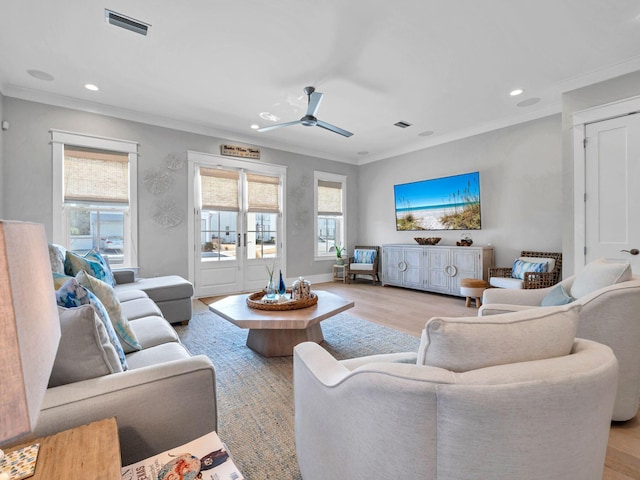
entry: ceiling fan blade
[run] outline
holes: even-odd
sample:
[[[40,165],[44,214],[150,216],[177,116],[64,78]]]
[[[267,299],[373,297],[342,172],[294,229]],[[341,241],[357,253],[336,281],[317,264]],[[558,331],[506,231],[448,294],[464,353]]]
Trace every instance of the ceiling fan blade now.
[[[256,130],[256,131],[260,132],[264,132],[284,127],[301,124],[301,120],[296,120],[298,121],[294,121],[273,125],[264,127]]]
[[[307,115],[314,116],[314,118],[322,100],[324,94],[317,92],[312,92],[309,98],[309,102],[307,111]]]
[[[346,137],[350,137],[354,134],[350,132],[320,120],[317,121],[317,126],[331,131],[342,135]]]

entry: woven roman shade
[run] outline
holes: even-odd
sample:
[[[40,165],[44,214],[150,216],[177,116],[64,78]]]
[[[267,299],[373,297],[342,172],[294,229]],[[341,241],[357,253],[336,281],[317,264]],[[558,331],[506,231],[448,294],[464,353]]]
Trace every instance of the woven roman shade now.
[[[111,152],[85,148],[65,146],[64,151],[64,202],[75,202],[129,204],[129,162],[127,153]]]
[[[342,209],[342,184],[339,182],[335,182],[320,180],[318,180],[318,187],[317,191],[318,203],[318,215],[332,215],[337,216],[343,214]]]
[[[239,171],[215,169],[200,167],[201,186],[202,208],[208,210],[231,211],[239,211],[238,194]]]
[[[254,174],[247,174],[248,202],[247,210],[250,212],[273,213],[279,213],[280,209],[279,204],[279,187],[280,181],[279,177]]]

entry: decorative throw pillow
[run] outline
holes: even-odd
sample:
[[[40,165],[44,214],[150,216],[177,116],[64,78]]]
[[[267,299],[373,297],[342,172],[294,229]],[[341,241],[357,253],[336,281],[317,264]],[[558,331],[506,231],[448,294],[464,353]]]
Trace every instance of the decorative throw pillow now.
[[[370,264],[374,263],[374,260],[376,256],[376,251],[372,249],[355,249],[354,254],[354,263],[363,263]]]
[[[602,288],[622,282],[632,280],[632,274],[631,267],[628,261],[601,258],[593,261],[586,265],[581,271],[577,273],[571,288],[571,296],[578,298],[582,297]]]
[[[123,371],[116,351],[110,341],[103,323],[92,306],[88,305],[72,308],[58,307],[61,330],[61,336],[52,371],[49,381],[49,387],[53,387]]]
[[[121,344],[111,322],[108,314],[104,306],[96,296],[78,283],[75,278],[69,278],[56,292],[56,298],[58,306],[69,308],[77,307],[88,304],[92,306],[98,315],[106,330],[111,343],[115,349],[117,353],[123,370],[127,370],[127,365],[125,355]]]
[[[564,305],[576,300],[566,293],[561,283],[556,284],[542,300],[541,306],[555,306]]]
[[[120,302],[112,286],[88,274],[84,271],[80,271],[76,276],[78,283],[97,296],[108,312],[109,317],[125,353],[141,350],[141,346],[125,315],[123,314]]]
[[[48,248],[49,254],[50,259],[51,269],[53,273],[64,274],[64,266],[66,254],[66,248],[62,246],[54,244],[48,244]]]
[[[519,259],[515,259],[512,269],[511,277],[522,280],[524,279],[524,272],[547,272],[548,264],[547,262],[539,263],[535,263],[527,262]]]
[[[426,323],[418,353],[418,364],[433,366],[456,372],[463,372],[497,365],[545,359],[568,355],[571,351],[578,326],[580,306],[576,304],[558,307],[542,307],[485,317],[442,318],[437,316]]]
[[[53,280],[54,288],[55,290],[59,290],[69,279],[73,278],[75,278],[64,274],[56,273],[58,272],[53,272]]]
[[[77,275],[80,271],[84,271],[88,273],[92,276],[107,283],[112,286],[115,286],[115,279],[111,270],[105,259],[98,253],[92,250],[83,257],[73,252],[67,251],[65,259],[65,274],[72,276]]]

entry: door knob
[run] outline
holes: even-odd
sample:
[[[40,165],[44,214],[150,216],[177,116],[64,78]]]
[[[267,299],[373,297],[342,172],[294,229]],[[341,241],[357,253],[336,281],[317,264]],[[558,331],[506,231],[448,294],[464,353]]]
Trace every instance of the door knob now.
[[[630,250],[621,250],[621,252],[626,252],[631,254],[632,255],[638,255],[640,252],[640,250],[635,248],[634,248]]]

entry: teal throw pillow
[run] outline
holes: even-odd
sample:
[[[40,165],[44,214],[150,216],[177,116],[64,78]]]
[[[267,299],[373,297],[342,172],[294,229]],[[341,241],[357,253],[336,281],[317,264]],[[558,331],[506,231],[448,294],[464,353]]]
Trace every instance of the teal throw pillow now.
[[[542,299],[541,306],[555,306],[564,305],[570,303],[575,300],[575,299],[566,293],[563,288],[561,283],[559,283],[551,289],[547,295]]]
[[[75,278],[69,278],[56,292],[56,297],[57,305],[68,308],[73,308],[88,304],[92,306],[100,318],[107,332],[110,341],[117,353],[123,370],[127,370],[128,367],[123,349],[106,310],[104,306],[96,296],[78,283]]]
[[[65,259],[65,273],[71,276],[75,276],[81,271],[87,272],[88,274],[105,282],[112,286],[116,286],[115,278],[106,259],[97,252],[92,250],[83,257],[73,252],[67,251]]]
[[[354,252],[354,263],[359,263],[370,264],[374,263],[374,260],[376,255],[376,251],[372,249],[356,249]]]
[[[547,272],[548,266],[548,262],[540,263],[536,263],[528,262],[518,259],[516,259],[513,264],[511,277],[522,280],[524,279],[524,272],[537,272],[542,273]]]

